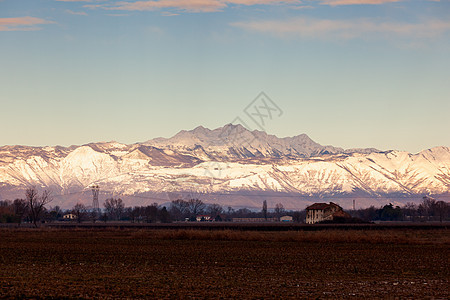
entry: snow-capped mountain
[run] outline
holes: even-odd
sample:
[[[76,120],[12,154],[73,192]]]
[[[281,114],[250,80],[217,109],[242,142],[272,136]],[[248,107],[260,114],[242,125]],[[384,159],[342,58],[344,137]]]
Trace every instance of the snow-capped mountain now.
[[[146,142],[129,145],[114,142],[89,144],[81,146],[61,147],[43,147],[9,146],[0,147],[0,199],[22,197],[25,187],[32,185],[53,190],[56,204],[67,208],[77,201],[90,202],[89,186],[95,183],[101,186],[101,197],[120,196],[125,198],[129,204],[147,202],[166,202],[185,195],[200,197],[206,202],[218,202],[224,205],[258,206],[262,197],[270,202],[282,202],[287,207],[298,207],[301,201],[316,201],[320,198],[334,198],[344,202],[350,199],[362,199],[361,203],[374,204],[382,199],[395,198],[415,201],[425,194],[448,195],[450,184],[450,149],[446,147],[437,147],[415,154],[399,151],[381,151],[374,149],[345,149],[317,144],[305,134],[292,137],[281,138],[259,131],[249,131],[240,125],[228,125],[212,130],[202,127],[189,131],[182,131],[171,138],[158,138]]]
[[[366,153],[377,152],[377,149],[355,149],[345,150],[331,146],[323,146],[315,142],[305,134],[292,137],[279,138],[258,130],[250,131],[241,125],[228,124],[223,127],[212,130],[200,126],[190,131],[182,131],[171,138],[159,138],[148,141],[143,144],[165,149],[173,149],[179,151],[190,153],[194,151],[199,154],[204,151],[209,156],[204,159],[221,159],[226,160],[248,158],[302,158],[326,154],[353,153]]]

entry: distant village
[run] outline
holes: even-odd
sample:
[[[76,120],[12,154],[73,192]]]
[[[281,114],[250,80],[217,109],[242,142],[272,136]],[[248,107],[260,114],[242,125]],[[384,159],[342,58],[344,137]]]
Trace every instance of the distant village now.
[[[156,203],[144,206],[126,207],[121,198],[110,198],[105,201],[102,209],[98,205],[98,198],[94,200],[94,204],[90,207],[78,202],[72,209],[63,210],[58,206],[51,206],[52,200],[51,193],[47,191],[40,193],[33,187],[26,191],[24,199],[6,200],[0,201],[0,223],[32,224],[36,227],[43,223],[62,222],[84,223],[89,222],[171,223],[176,222],[225,222],[248,223],[280,222],[285,223],[292,222],[310,224],[343,223],[364,223],[382,221],[402,221],[419,222],[432,221],[437,222],[450,221],[450,203],[443,201],[439,201],[426,195],[420,204],[408,203],[402,207],[387,204],[377,208],[373,206],[362,209],[345,210],[337,203],[316,202],[300,210],[286,210],[282,203],[277,203],[274,208],[269,209],[265,199],[262,204],[260,210],[251,210],[247,208],[235,209],[231,207],[224,208],[219,204],[208,204],[199,199],[180,199],[174,200],[167,206],[161,206]]]

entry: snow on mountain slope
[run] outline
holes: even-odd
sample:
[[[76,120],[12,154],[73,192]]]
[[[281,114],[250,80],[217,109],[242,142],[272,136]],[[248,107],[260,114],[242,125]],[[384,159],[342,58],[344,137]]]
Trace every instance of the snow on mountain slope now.
[[[258,130],[250,131],[240,125],[227,124],[223,127],[212,130],[200,126],[191,131],[182,131],[171,138],[159,138],[147,141],[144,144],[162,148],[176,149],[180,151],[186,151],[191,152],[193,149],[201,147],[212,158],[219,159],[224,157],[228,159],[236,159],[256,157],[267,157],[271,158],[288,157],[294,158],[309,157],[322,154],[335,154],[347,152],[345,150],[331,146],[323,146],[313,141],[305,134],[292,137],[279,138]],[[356,149],[352,152],[362,152],[369,153],[379,150],[373,149]]]
[[[87,146],[83,146],[76,149],[66,156],[61,162],[59,170],[61,186],[64,188],[72,186],[86,186],[93,182],[99,181],[105,178],[113,177],[119,174],[117,166],[117,162],[113,159],[111,155],[95,151],[92,147]]]
[[[201,193],[279,192],[318,197],[348,195],[363,193],[374,197],[387,194],[447,194],[450,187],[450,149],[446,147],[437,147],[414,154],[398,151],[381,152],[374,149],[362,149],[353,152],[330,146],[321,146],[305,135],[287,138],[281,138],[258,131],[250,132],[240,125],[229,125],[214,130],[198,127],[191,131],[182,131],[170,139],[156,139],[140,144],[126,145],[115,142],[90,144],[82,146],[60,147],[43,147],[9,146],[0,147],[0,197],[6,188],[15,188],[19,191],[30,185],[50,188],[62,194],[83,189],[94,183],[99,184],[104,191],[110,191],[118,195],[138,195],[148,193],[166,193],[182,191]],[[240,145],[235,141],[246,141]]]

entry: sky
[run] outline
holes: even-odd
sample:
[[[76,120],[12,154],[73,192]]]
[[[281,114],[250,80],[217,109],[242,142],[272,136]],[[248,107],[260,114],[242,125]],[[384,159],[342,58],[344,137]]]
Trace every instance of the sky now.
[[[415,153],[436,146],[450,146],[450,1],[412,0],[229,0],[161,0],[147,1],[123,0],[0,0],[0,145],[73,145],[112,140],[124,143],[135,143],[161,136],[169,137],[181,130],[190,130],[200,125],[213,129],[231,122],[242,122],[250,129],[258,129],[282,137],[305,133],[318,143],[346,148],[372,147],[384,150],[397,149]],[[265,117],[263,125],[250,110],[256,106]],[[268,98],[263,106],[259,96],[262,91]],[[266,104],[278,109],[269,111]]]

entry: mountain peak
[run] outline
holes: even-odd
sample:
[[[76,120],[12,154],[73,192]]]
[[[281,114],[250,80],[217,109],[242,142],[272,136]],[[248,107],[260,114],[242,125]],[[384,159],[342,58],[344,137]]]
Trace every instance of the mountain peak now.
[[[233,124],[229,123],[213,130],[200,126],[188,131],[184,130],[179,132],[171,138],[159,138],[147,141],[144,145],[149,145],[161,148],[172,148],[191,150],[199,146],[206,150],[214,157],[226,157],[231,155],[240,158],[251,158],[255,157],[278,158],[286,157],[291,158],[309,157],[326,154],[348,153],[341,148],[337,148],[332,146],[323,146],[315,142],[307,135],[303,133],[293,137],[288,137],[280,138],[262,131],[256,130],[249,130],[241,124]],[[362,149],[366,152],[373,152],[369,151]]]

